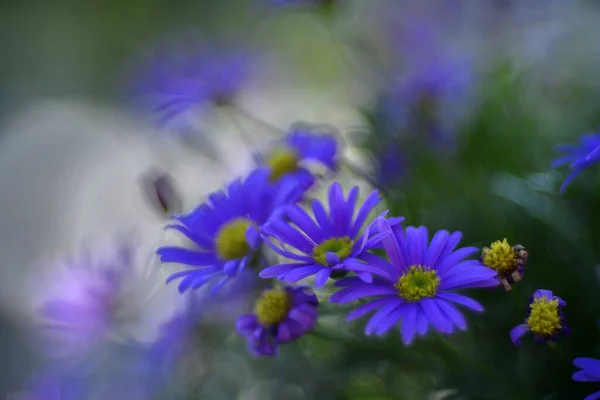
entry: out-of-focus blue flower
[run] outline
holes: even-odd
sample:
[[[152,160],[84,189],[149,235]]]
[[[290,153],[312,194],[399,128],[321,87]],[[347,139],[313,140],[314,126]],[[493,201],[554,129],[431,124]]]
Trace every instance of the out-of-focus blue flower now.
[[[371,311],[377,310],[366,325],[365,334],[383,335],[401,320],[401,334],[404,344],[410,344],[417,333],[424,336],[431,324],[436,330],[445,333],[452,333],[455,327],[462,330],[467,328],[466,320],[454,303],[478,311],[483,311],[483,307],[473,299],[453,292],[458,289],[497,286],[498,282],[496,278],[496,272],[482,265],[479,260],[464,260],[479,250],[474,247],[456,248],[462,236],[460,232],[437,231],[429,243],[427,227],[408,227],[404,229],[400,223],[390,225],[384,218],[378,218],[379,232],[389,232],[382,240],[390,262],[372,254],[362,258],[371,265],[371,272],[378,276],[369,284],[355,277],[343,278],[334,285],[344,288],[330,296],[330,302],[343,304],[367,297],[378,296],[377,298],[358,307],[347,316],[347,320],[352,320],[360,317]]]
[[[231,280],[217,293],[213,293],[209,290],[188,292],[184,296],[184,306],[179,310],[160,328],[158,337],[151,345],[149,349],[150,357],[161,363],[167,363],[178,360],[183,355],[202,323],[223,323],[229,325],[239,315],[248,311],[249,298],[254,297],[261,281],[255,273],[249,270],[244,270],[239,273],[236,279]]]
[[[558,296],[554,296],[552,291],[540,289],[536,290],[530,301],[527,313],[527,317],[524,324],[520,324],[511,330],[510,335],[511,339],[515,345],[519,346],[521,337],[529,331],[533,334],[536,342],[557,341],[560,335],[568,334],[570,330],[565,324],[566,320],[562,309],[566,306],[566,302]]]
[[[452,144],[452,135],[455,129],[455,119],[459,112],[456,107],[469,92],[472,81],[470,66],[468,63],[451,60],[424,65],[415,71],[410,71],[396,82],[390,86],[387,92],[383,94],[380,103],[380,114],[385,119],[388,133],[386,137],[391,138],[395,135],[401,135],[423,137],[433,145],[439,145],[446,146]]]
[[[119,302],[124,291],[124,278],[133,271],[133,247],[129,244],[119,242],[118,247],[110,249],[105,253],[89,255],[86,251],[77,259],[68,261],[65,269],[55,274],[55,279],[47,286],[41,311],[45,320],[44,326],[52,341],[57,343],[47,347],[66,353],[80,353],[93,347],[113,328],[116,321]]]
[[[573,363],[576,367],[581,368],[581,370],[573,374],[572,379],[577,381],[586,382],[600,382],[600,360],[591,358],[583,357],[573,359]],[[600,399],[600,391],[598,391],[586,397],[584,400],[595,400]]]
[[[339,150],[337,140],[333,134],[318,132],[307,126],[298,124],[292,127],[289,133],[282,139],[273,144],[271,149],[257,156],[258,162],[270,170],[270,180],[274,182],[284,179],[294,180],[304,190],[309,188],[315,183],[315,176],[306,168],[306,164],[313,162],[319,163],[331,170],[337,170],[338,154]]]
[[[288,287],[265,290],[256,304],[255,313],[242,316],[238,319],[236,326],[238,333],[246,338],[249,351],[256,356],[276,356],[279,351],[279,345],[295,340],[314,328],[318,315],[318,300],[315,294],[307,287]]]
[[[391,10],[390,15],[382,15],[383,23],[391,17],[390,27],[386,29],[391,44],[390,55],[393,65],[390,73],[391,79],[385,83],[371,113],[374,135],[372,143],[380,185],[385,186],[397,184],[399,180],[406,177],[407,167],[417,162],[417,158],[424,152],[434,151],[439,155],[453,150],[457,144],[456,138],[469,110],[470,101],[475,85],[474,66],[470,57],[450,51],[444,31],[445,20],[438,21],[434,15],[419,16],[412,13],[410,22],[399,23],[395,12]],[[398,156],[398,162],[394,162],[394,156]]]
[[[376,190],[369,195],[354,218],[355,205],[359,193],[358,186],[351,189],[346,200],[342,189],[339,183],[334,183],[329,190],[329,217],[322,203],[315,199],[312,204],[316,222],[298,205],[286,207],[286,215],[297,229],[282,220],[275,221],[263,230],[266,237],[276,238],[279,247],[272,238],[266,242],[279,254],[297,262],[276,265],[266,268],[259,273],[262,278],[277,278],[282,281],[293,283],[315,274],[315,287],[323,287],[332,274],[354,271],[363,280],[370,283],[372,267],[367,263],[371,256],[366,252],[380,242],[383,234],[378,234],[373,228],[360,233],[370,213],[381,200]],[[292,247],[298,251],[293,252],[286,249],[284,244]]]
[[[563,194],[567,187],[576,177],[580,172],[589,167],[600,162],[600,134],[596,133],[589,133],[583,135],[580,139],[579,144],[563,144],[556,147],[556,150],[563,155],[553,161],[552,166],[554,168],[562,165],[569,164],[569,168],[573,171],[566,177],[560,189]]]
[[[252,74],[252,60],[249,54],[243,51],[207,44],[199,44],[191,49],[182,49],[174,47],[166,47],[158,51],[151,63],[143,70],[135,81],[133,90],[141,105],[148,108],[157,115],[159,125],[163,125],[172,119],[191,109],[201,111],[212,105],[220,105],[230,103],[238,92],[247,82]]]
[[[157,252],[162,262],[183,264],[192,268],[174,273],[168,278],[167,282],[183,277],[179,285],[179,291],[183,292],[189,289],[196,289],[216,278],[220,278],[212,290],[217,291],[230,279],[234,277],[249,264],[254,253],[261,246],[262,242],[259,232],[263,226],[279,216],[282,206],[294,203],[299,200],[303,193],[297,185],[290,181],[271,183],[269,179],[269,171],[265,169],[256,169],[243,181],[237,178],[228,187],[227,191],[220,191],[212,193],[207,201],[188,214],[175,217],[177,223],[167,226],[182,233],[197,245],[196,250],[170,246],[161,247]]]

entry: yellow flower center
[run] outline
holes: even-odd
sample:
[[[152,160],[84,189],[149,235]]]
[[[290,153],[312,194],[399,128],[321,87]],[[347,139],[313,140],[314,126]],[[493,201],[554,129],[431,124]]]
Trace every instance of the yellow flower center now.
[[[282,147],[273,151],[269,156],[267,160],[267,164],[270,170],[270,181],[276,181],[285,175],[296,170],[298,168],[299,156],[294,150],[286,147]]]
[[[487,247],[483,249],[483,258],[482,260],[483,264],[494,270],[502,277],[506,277],[518,269],[518,257],[513,248],[509,244],[506,238],[502,241],[495,241],[488,249]]]
[[[286,317],[292,306],[292,300],[289,294],[285,290],[279,289],[274,289],[265,291],[256,303],[255,312],[259,321],[263,324],[274,325],[283,321]]]
[[[352,253],[353,241],[347,236],[342,237],[332,238],[326,240],[313,249],[313,258],[320,264],[325,266],[329,265],[326,259],[326,253],[329,252],[334,253],[338,256],[341,261],[346,258]]]
[[[545,297],[534,298],[534,300],[530,305],[531,311],[527,323],[531,331],[538,336],[550,336],[561,330],[561,320],[559,314],[558,303],[558,299],[549,299]]]
[[[432,270],[428,267],[419,265],[413,265],[408,272],[401,276],[395,286],[398,291],[398,295],[410,302],[418,301],[424,298],[429,298],[435,296],[441,281],[436,271]]]
[[[252,223],[249,219],[241,217],[228,222],[222,226],[216,236],[215,242],[216,244],[216,251],[219,259],[226,261],[239,259],[249,254],[252,250],[250,245],[246,239],[246,231]]]

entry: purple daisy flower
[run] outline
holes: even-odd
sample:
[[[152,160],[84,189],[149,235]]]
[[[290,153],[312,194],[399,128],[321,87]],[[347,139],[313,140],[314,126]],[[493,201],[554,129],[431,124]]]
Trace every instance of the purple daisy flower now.
[[[141,74],[140,78],[136,79],[134,91],[141,104],[159,115],[158,124],[163,125],[191,108],[203,110],[212,105],[219,105],[231,103],[233,98],[248,81],[251,74],[252,64],[251,57],[245,52],[239,50],[208,44],[198,44],[191,49],[172,46],[159,50],[152,61]]]
[[[116,249],[111,249],[105,254],[91,256],[86,252],[78,259],[68,261],[66,267],[58,277],[48,288],[48,292],[43,294],[44,300],[41,309],[45,327],[50,339],[57,346],[47,346],[66,354],[77,353],[90,349],[109,333],[116,323],[117,308],[127,289],[124,285],[124,281],[128,273],[132,272],[133,262],[133,248],[129,245],[122,244]]]
[[[330,133],[318,132],[314,129],[303,124],[299,124],[292,127],[290,131],[283,139],[276,142],[271,149],[264,154],[257,156],[259,164],[266,166],[270,172],[270,180],[274,182],[283,178],[295,180],[303,190],[310,188],[315,182],[314,175],[306,168],[306,164],[313,162],[319,163],[331,170],[337,170],[338,143],[334,135]]]
[[[556,147],[556,150],[563,155],[552,162],[552,168],[567,164],[572,171],[566,178],[560,188],[560,192],[564,193],[567,187],[577,176],[580,172],[589,167],[600,162],[600,133],[589,133],[583,135],[580,139],[579,144],[563,144]]]
[[[552,291],[540,289],[536,290],[530,301],[525,322],[513,328],[510,333],[511,340],[518,347],[521,343],[520,338],[528,332],[532,332],[537,342],[556,341],[560,335],[568,334],[570,330],[565,324],[566,319],[562,310],[566,305],[565,301],[559,297],[553,295]]]
[[[416,333],[423,336],[431,325],[437,330],[444,333],[452,333],[455,327],[462,330],[467,329],[467,322],[462,314],[453,303],[478,311],[483,311],[483,307],[473,299],[453,292],[457,289],[494,286],[498,285],[495,271],[482,265],[479,260],[464,260],[469,256],[478,252],[476,247],[455,248],[463,235],[459,232],[450,233],[443,230],[436,232],[429,244],[427,228],[422,226],[417,228],[409,226],[405,230],[399,222],[392,225],[382,217],[377,220],[380,232],[390,232],[381,239],[390,261],[370,254],[362,257],[372,266],[372,273],[379,276],[370,283],[366,283],[355,277],[349,277],[336,282],[336,286],[344,288],[330,296],[330,302],[344,304],[366,297],[379,296],[357,308],[347,315],[347,320],[352,320],[360,317],[371,311],[377,310],[366,325],[365,334],[383,335],[401,320],[401,334],[403,342],[407,345],[411,343]]]
[[[576,381],[587,382],[600,382],[600,360],[591,358],[584,357],[574,358],[573,364],[577,367],[583,369],[573,374],[572,379]],[[600,391],[598,391],[586,397],[584,400],[593,400],[600,399]]]
[[[167,227],[181,232],[198,247],[193,249],[167,246],[158,249],[157,253],[162,263],[178,263],[193,267],[168,276],[167,283],[178,278],[183,278],[179,285],[179,291],[183,292],[189,289],[197,289],[215,278],[221,277],[212,290],[217,291],[230,279],[234,277],[250,263],[253,253],[263,244],[259,232],[270,220],[277,216],[283,205],[292,204],[299,200],[302,193],[293,182],[269,183],[269,172],[264,169],[257,169],[248,176],[246,180],[236,179],[231,183],[226,191],[219,191],[209,195],[209,200],[188,214],[175,217],[178,222]]]
[[[246,338],[249,351],[256,356],[276,356],[279,351],[279,345],[295,340],[314,328],[317,321],[319,303],[315,294],[307,287],[287,287],[265,290],[257,302],[254,314],[241,316],[237,321],[236,328],[239,334]]]
[[[371,255],[366,252],[379,243],[384,234],[379,234],[376,229],[371,227],[361,234],[361,230],[369,214],[381,200],[376,190],[370,194],[354,216],[356,202],[359,192],[358,186],[351,189],[346,200],[342,189],[339,183],[334,183],[329,190],[329,217],[322,203],[313,199],[312,207],[316,222],[300,207],[296,205],[285,208],[286,215],[296,228],[280,219],[269,225],[268,229],[263,230],[264,236],[274,238],[279,242],[279,247],[271,239],[266,242],[279,254],[297,262],[276,265],[266,268],[259,273],[262,278],[277,278],[282,281],[293,283],[315,274],[315,287],[319,288],[323,286],[332,274],[336,275],[354,271],[362,279],[369,283],[372,279],[370,272],[374,269],[368,264]],[[284,248],[284,243],[301,252],[292,252]]]

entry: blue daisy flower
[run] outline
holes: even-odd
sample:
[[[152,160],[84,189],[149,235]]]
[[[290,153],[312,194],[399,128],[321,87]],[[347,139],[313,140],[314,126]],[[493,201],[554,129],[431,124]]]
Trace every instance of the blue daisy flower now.
[[[380,232],[390,232],[381,239],[390,261],[369,254],[365,259],[373,268],[369,271],[378,276],[369,284],[355,277],[348,277],[340,280],[334,285],[344,288],[330,296],[330,302],[343,304],[367,297],[378,297],[360,306],[347,315],[347,320],[355,319],[377,309],[366,325],[365,334],[383,335],[401,320],[401,334],[403,342],[409,345],[417,333],[424,336],[431,324],[438,332],[452,333],[455,327],[462,330],[467,329],[467,323],[463,315],[454,305],[457,304],[476,311],[483,311],[483,307],[476,301],[465,296],[453,292],[457,289],[497,286],[498,282],[495,271],[482,265],[479,260],[464,260],[479,250],[474,247],[456,248],[462,236],[460,232],[449,233],[443,230],[437,232],[429,242],[427,227],[409,227],[405,229],[398,223],[391,225],[383,217],[377,220]]]
[[[600,360],[591,358],[583,357],[573,359],[573,363],[576,367],[581,368],[581,370],[573,374],[572,379],[576,381],[587,382],[600,382]],[[600,399],[600,391],[598,391],[586,397],[584,400],[595,400]]]
[[[313,185],[315,181],[314,175],[306,168],[306,164],[313,162],[319,163],[331,170],[337,170],[338,143],[334,135],[330,133],[318,132],[313,128],[299,124],[292,127],[289,133],[282,139],[273,144],[272,148],[264,154],[257,156],[257,161],[270,170],[270,180],[274,182],[284,179],[292,179],[298,183],[301,188],[307,189]]]
[[[564,193],[567,187],[577,176],[580,172],[589,167],[600,162],[600,134],[596,133],[592,133],[581,136],[579,144],[563,144],[556,147],[557,152],[564,154],[552,162],[552,168],[567,164],[572,171],[566,178],[560,188],[561,193]]]
[[[249,351],[256,356],[274,356],[278,354],[280,344],[294,341],[315,327],[318,316],[318,300],[315,294],[307,287],[294,287],[289,286],[265,290],[257,302],[254,313],[242,316],[238,319],[236,326],[238,333],[247,339]]]
[[[541,290],[536,290],[530,301],[525,322],[513,328],[510,333],[511,340],[518,347],[521,343],[520,338],[529,331],[534,335],[536,342],[556,341],[560,335],[568,334],[570,330],[565,324],[566,319],[562,310],[566,305],[565,301],[559,297],[553,295],[552,291],[539,289]]]
[[[141,104],[158,114],[158,124],[162,125],[192,108],[201,110],[213,105],[219,105],[231,103],[234,97],[246,84],[252,74],[252,58],[245,51],[207,44],[194,46],[191,50],[187,48],[182,51],[179,47],[171,46],[160,49],[152,61],[134,82],[134,91]]]
[[[315,287],[319,288],[323,286],[332,274],[336,275],[354,271],[362,279],[370,283],[373,268],[368,263],[372,256],[366,252],[379,243],[383,235],[378,233],[376,229],[371,227],[361,234],[362,229],[370,213],[381,200],[376,190],[370,194],[354,216],[355,206],[359,193],[358,186],[351,189],[346,200],[340,183],[334,183],[329,190],[329,217],[322,203],[313,199],[312,207],[316,222],[298,205],[286,207],[285,212],[287,217],[297,228],[281,220],[275,221],[263,230],[264,236],[268,238],[267,243],[279,254],[297,262],[276,265],[266,268],[259,273],[262,278],[277,278],[282,281],[293,283],[315,274]],[[297,252],[288,251],[283,245],[292,246]],[[279,246],[273,240],[278,242]]]
[[[237,179],[232,182],[226,191],[221,190],[211,194],[208,201],[202,204],[188,214],[175,217],[177,222],[166,227],[181,232],[198,247],[193,249],[167,246],[158,249],[157,253],[162,263],[180,263],[194,268],[174,273],[168,277],[167,282],[180,278],[179,291],[183,292],[189,289],[197,289],[215,278],[221,277],[212,290],[218,290],[231,278],[248,265],[252,256],[262,243],[259,230],[279,214],[281,206],[294,203],[299,200],[302,194],[298,187],[291,182],[283,182],[279,184],[273,184],[268,181],[269,172],[264,169],[257,169],[244,180]]]

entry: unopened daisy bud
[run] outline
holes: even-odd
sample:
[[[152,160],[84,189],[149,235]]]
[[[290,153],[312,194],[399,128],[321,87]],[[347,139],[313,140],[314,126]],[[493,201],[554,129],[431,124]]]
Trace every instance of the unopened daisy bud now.
[[[560,335],[568,334],[570,330],[565,324],[566,320],[562,310],[566,306],[566,302],[558,296],[554,296],[552,292],[548,290],[537,290],[531,300],[528,309],[528,314],[524,324],[519,325],[512,329],[510,333],[511,339],[515,345],[520,346],[520,339],[525,333],[530,332],[534,335],[536,342],[556,341]]]
[[[497,272],[499,281],[507,292],[511,289],[510,284],[519,282],[523,278],[524,272],[524,266],[527,261],[528,253],[524,246],[518,244],[513,246],[510,246],[506,238],[502,241],[498,240],[489,246],[482,249],[481,260],[483,264]]]
[[[183,202],[177,188],[174,180],[169,174],[160,172],[157,170],[150,170],[144,175],[140,179],[144,197],[152,208],[158,213],[165,216],[182,212],[183,206]]]

